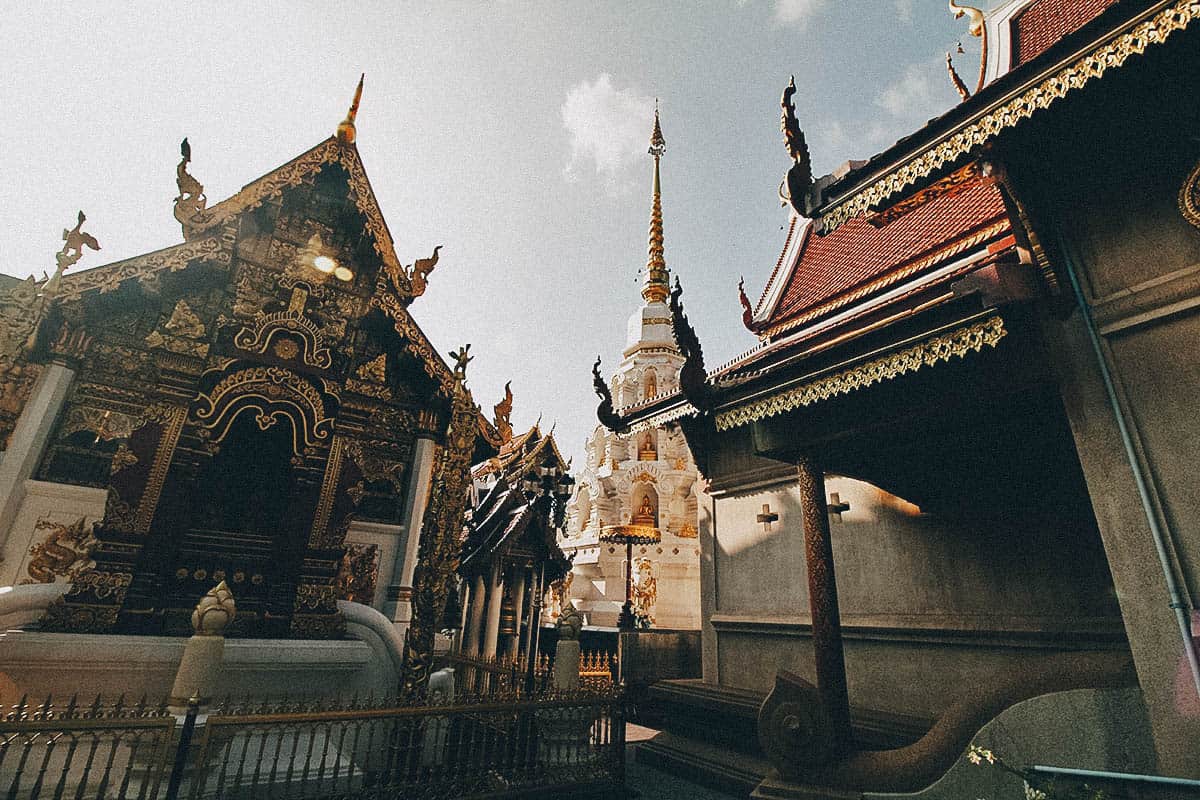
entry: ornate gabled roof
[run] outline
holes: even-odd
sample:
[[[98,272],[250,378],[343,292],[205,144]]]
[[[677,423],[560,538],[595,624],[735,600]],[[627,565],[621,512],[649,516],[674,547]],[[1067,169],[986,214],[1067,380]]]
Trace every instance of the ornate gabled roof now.
[[[845,174],[818,180],[809,201],[826,233],[864,213],[883,208],[912,189],[943,172],[1002,133],[1047,108],[1153,46],[1166,42],[1172,35],[1200,20],[1200,5],[1192,0],[1102,3],[1098,0],[1043,0],[1026,8],[1022,15],[1031,14],[1025,36],[1036,41],[1027,52],[1032,60],[1024,61],[1014,52],[1012,69],[1002,73],[970,98]],[[1021,33],[1019,25],[1011,29],[1019,40]]]
[[[899,282],[932,270],[963,251],[1007,235],[1011,230],[1001,192],[992,179],[972,176],[949,191],[876,228],[868,218],[857,217],[826,236],[808,236],[791,263],[780,274],[784,283],[780,299],[770,317],[761,326],[772,337],[877,294]]]
[[[555,460],[560,469],[566,470],[567,464],[558,448],[552,433],[542,435],[539,425],[535,424],[525,433],[515,436],[501,447],[498,455],[477,465],[472,469],[472,474],[475,479],[481,479],[493,475],[504,475],[515,481],[540,461],[549,452]]]
[[[297,186],[311,179],[329,164],[338,164],[346,171],[352,199],[366,221],[366,230],[371,235],[375,251],[380,257],[388,274],[401,294],[411,295],[412,285],[395,252],[393,240],[366,173],[357,148],[352,142],[342,142],[334,135],[306,152],[248,184],[235,194],[211,207],[191,224],[188,238],[192,238],[217,227],[239,215],[281,195],[285,189]]]
[[[1114,4],[1119,0],[1035,0],[1019,12],[1011,24],[1011,33],[1013,40],[1012,63],[1014,67],[1031,61],[1067,35],[1077,30]]]

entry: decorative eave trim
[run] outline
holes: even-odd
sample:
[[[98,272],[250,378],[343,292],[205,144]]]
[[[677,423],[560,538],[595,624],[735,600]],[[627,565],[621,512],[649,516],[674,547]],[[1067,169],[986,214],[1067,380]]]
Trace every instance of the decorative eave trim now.
[[[378,308],[393,321],[394,330],[403,338],[405,348],[420,361],[426,374],[437,383],[444,396],[453,398],[458,382],[453,373],[401,302],[391,291],[383,291],[375,294],[371,299],[371,305]]]
[[[821,215],[823,230],[827,233],[849,220],[887,201],[892,196],[1028,118],[1112,69],[1121,67],[1130,56],[1143,53],[1150,45],[1164,43],[1173,32],[1184,29],[1200,18],[1200,0],[1177,0],[1158,11],[1149,11],[1135,19],[1121,32],[1109,34],[1086,53],[1033,84],[1014,90],[1007,99],[992,105],[939,141],[905,160],[903,165],[828,209]]]
[[[686,417],[698,415],[700,411],[692,404],[686,401],[678,405],[651,415],[630,425],[629,429],[625,436],[636,434],[644,431],[658,428]]]
[[[996,313],[984,319],[929,338],[914,345],[833,373],[800,384],[716,414],[715,423],[718,431],[725,431],[835,397],[913,372],[921,368],[948,361],[953,357],[964,358],[968,353],[981,351],[985,346],[994,348],[1007,333],[1003,319]]]
[[[215,262],[226,269],[232,262],[233,236],[216,234],[202,239],[195,239],[153,252],[76,273],[63,276],[59,299],[65,302],[78,301],[84,294],[93,292],[104,294],[118,289],[123,282],[134,279],[143,279],[160,272],[177,272],[187,267],[192,261],[203,259]]]

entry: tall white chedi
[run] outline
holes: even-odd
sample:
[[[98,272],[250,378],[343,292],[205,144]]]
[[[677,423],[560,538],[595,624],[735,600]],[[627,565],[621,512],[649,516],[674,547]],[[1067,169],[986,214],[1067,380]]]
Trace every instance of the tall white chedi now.
[[[699,582],[699,543],[697,538],[698,474],[683,435],[673,422],[619,436],[598,425],[586,443],[586,464],[577,478],[575,493],[568,506],[568,520],[559,545],[575,562],[566,593],[591,626],[615,626],[626,591],[627,570],[632,566],[634,611],[660,629],[698,629],[700,621]],[[623,358],[613,378],[612,392],[617,409],[641,406],[678,387],[678,374],[684,360],[674,340],[668,304],[669,272],[665,263],[660,173],[660,162],[665,146],[657,111],[649,152],[654,158],[653,189],[646,274],[641,292],[643,304],[630,318]],[[626,565],[626,547],[602,541],[602,532],[615,526],[639,526],[657,529],[661,537],[657,544],[633,545],[633,565]]]

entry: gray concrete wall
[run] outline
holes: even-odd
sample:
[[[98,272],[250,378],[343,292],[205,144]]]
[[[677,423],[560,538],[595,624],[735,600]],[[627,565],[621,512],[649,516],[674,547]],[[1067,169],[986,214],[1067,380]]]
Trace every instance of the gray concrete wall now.
[[[851,506],[831,523],[852,705],[930,718],[973,686],[996,675],[1019,669],[1023,660],[1069,649],[1118,652],[1124,648],[1122,624],[1097,531],[1069,530],[1030,520],[986,521],[949,520],[920,513],[916,507],[867,483],[830,475],[825,489]],[[725,686],[766,692],[781,668],[813,679],[810,622],[799,499],[790,480],[743,491],[724,490],[715,496],[715,525],[704,535],[712,541],[712,611],[706,615],[704,680]],[[755,519],[766,503],[780,518],[766,526]]]

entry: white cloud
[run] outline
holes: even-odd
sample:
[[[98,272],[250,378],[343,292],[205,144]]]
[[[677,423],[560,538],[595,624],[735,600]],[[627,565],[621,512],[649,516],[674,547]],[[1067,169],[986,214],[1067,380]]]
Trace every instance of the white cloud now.
[[[609,73],[602,73],[593,81],[584,80],[569,90],[561,109],[563,124],[570,136],[571,154],[565,171],[569,179],[578,179],[581,170],[593,168],[610,193],[616,193],[630,186],[629,170],[647,151],[653,123],[654,98],[642,94],[634,87],[616,89]]]
[[[804,26],[812,17],[824,7],[826,0],[776,0],[774,14],[777,21],[781,23],[800,26]]]
[[[939,72],[930,63],[919,63],[908,66],[901,77],[884,89],[874,103],[894,116],[909,119],[917,118],[922,120],[937,114],[949,105],[945,91],[948,85],[935,84],[933,78],[944,79],[944,70]]]

